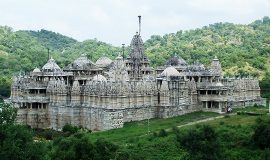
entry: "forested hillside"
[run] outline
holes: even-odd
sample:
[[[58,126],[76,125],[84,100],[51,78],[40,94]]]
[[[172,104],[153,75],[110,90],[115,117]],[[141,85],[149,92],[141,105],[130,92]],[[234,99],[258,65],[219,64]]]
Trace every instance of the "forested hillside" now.
[[[92,60],[95,61],[101,57],[105,54],[109,57],[113,59],[117,56],[121,48],[114,47],[104,42],[101,42],[96,39],[90,40],[86,40],[82,42],[78,42],[77,40],[62,35],[54,32],[44,30],[38,31],[21,31],[13,32],[11,27],[5,26],[0,26],[0,95],[8,97],[10,93],[10,87],[12,80],[13,74],[18,74],[18,72],[30,72],[36,67],[40,68],[47,62],[48,58],[48,48],[50,52],[50,55],[55,59],[57,64],[61,67],[64,67],[84,53]]]
[[[192,30],[184,31],[180,30],[175,33],[165,34],[164,36],[156,35],[151,36],[151,39],[145,40],[146,53],[153,67],[165,64],[166,60],[176,53],[190,64],[197,59],[208,67],[216,54],[219,58],[225,75],[231,75],[236,74],[258,76],[262,79],[270,66],[269,62],[270,44],[270,18],[266,16],[261,20],[257,20],[250,24],[246,25],[227,23],[217,23]],[[56,61],[59,66],[62,67],[67,65],[82,54],[86,54],[88,58],[95,62],[99,58],[105,54],[110,58],[114,59],[122,49],[94,39],[87,40],[80,42],[72,38],[50,31],[42,29],[39,31],[19,31],[13,32],[11,27],[5,26],[0,26],[0,95],[9,96],[11,82],[13,73],[32,71],[36,67],[41,68],[47,61],[47,52],[50,48],[50,54]],[[263,78],[265,86],[270,88],[270,80]],[[125,53],[128,53],[130,47],[125,47]]]
[[[162,37],[158,35],[154,35],[148,40],[145,43],[147,50],[148,57],[154,66],[164,64],[167,59],[176,53],[184,59],[190,64],[194,62],[197,59],[204,64],[209,66],[214,56],[218,56],[223,68],[228,72],[230,68],[237,67],[244,70],[244,69],[247,64],[255,68],[253,71],[262,71],[268,69],[268,60],[270,48],[270,21],[269,17],[264,17],[263,20],[258,20],[248,25],[238,25],[230,23],[217,23],[202,27],[194,30],[186,31],[181,30],[175,33],[166,34]],[[237,73],[237,70],[233,71]]]

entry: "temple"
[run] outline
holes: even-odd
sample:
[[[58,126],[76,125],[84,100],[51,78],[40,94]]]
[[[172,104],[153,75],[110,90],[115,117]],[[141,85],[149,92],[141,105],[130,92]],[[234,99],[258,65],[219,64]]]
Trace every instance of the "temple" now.
[[[131,41],[129,54],[126,60],[120,55],[113,61],[104,55],[95,63],[90,60],[83,54],[77,59],[65,67],[60,68],[52,58],[40,69],[36,68],[29,74],[14,76],[11,88],[11,95],[10,99],[16,108],[18,108],[18,123],[27,124],[34,128],[43,128],[60,129],[66,124],[85,127],[92,130],[97,131],[107,130],[115,128],[121,128],[125,122],[138,121],[150,118],[168,118],[196,111],[212,111],[221,113],[225,112],[225,108],[229,106],[233,108],[249,106],[256,104],[261,105],[265,105],[266,101],[260,97],[260,88],[257,78],[247,77],[223,77],[221,65],[218,58],[215,56],[209,69],[197,60],[193,64],[189,65],[180,57],[176,54],[172,57],[162,66],[155,68],[150,67],[150,60],[147,59],[142,39],[139,33],[136,33]]]

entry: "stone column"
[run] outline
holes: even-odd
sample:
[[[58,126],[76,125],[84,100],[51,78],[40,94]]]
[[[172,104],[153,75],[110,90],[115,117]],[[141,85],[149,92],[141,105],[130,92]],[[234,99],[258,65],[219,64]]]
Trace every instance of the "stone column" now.
[[[192,95],[193,95],[191,92],[191,104],[192,106],[193,99]]]

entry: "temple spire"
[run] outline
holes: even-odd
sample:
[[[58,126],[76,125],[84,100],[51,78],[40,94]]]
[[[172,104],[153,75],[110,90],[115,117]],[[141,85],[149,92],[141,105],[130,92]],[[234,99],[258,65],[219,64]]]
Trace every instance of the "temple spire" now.
[[[141,32],[141,16],[139,14],[138,18],[139,16],[139,36]]]

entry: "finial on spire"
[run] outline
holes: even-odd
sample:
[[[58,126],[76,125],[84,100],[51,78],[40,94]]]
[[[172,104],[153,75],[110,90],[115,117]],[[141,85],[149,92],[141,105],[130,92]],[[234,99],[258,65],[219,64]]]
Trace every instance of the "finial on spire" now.
[[[139,16],[139,36],[141,32],[141,16],[139,14],[138,18]]]

